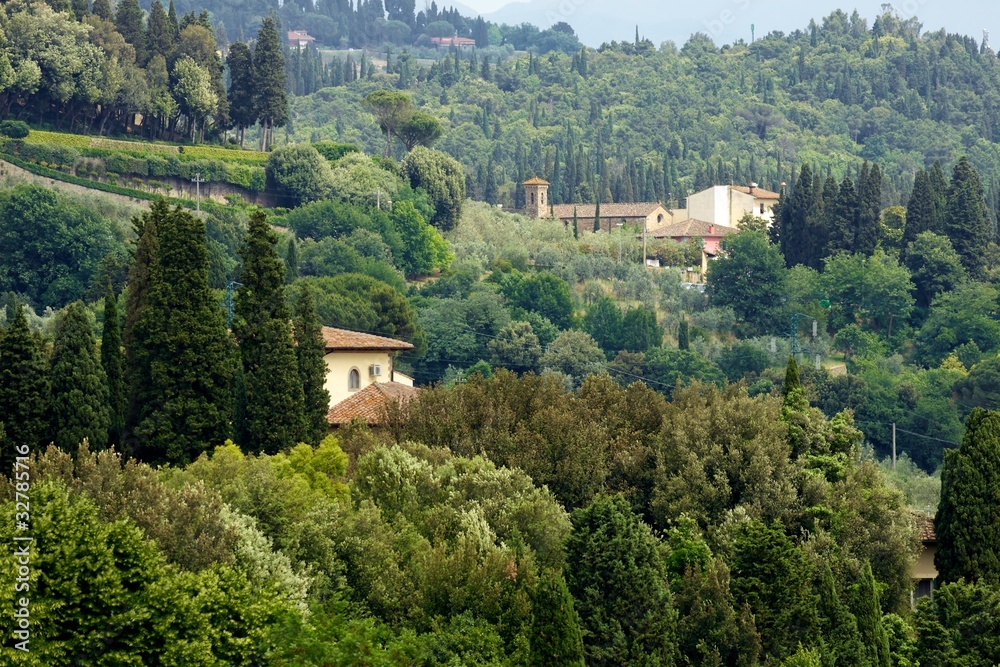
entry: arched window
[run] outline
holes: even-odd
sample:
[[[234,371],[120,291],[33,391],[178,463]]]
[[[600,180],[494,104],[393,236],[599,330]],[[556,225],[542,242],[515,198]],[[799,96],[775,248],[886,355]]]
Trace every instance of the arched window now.
[[[663,214],[658,214],[657,219],[657,223],[661,223],[663,219]]]
[[[356,390],[360,388],[360,375],[359,371],[355,368],[350,370],[349,377],[349,390],[351,391]]]

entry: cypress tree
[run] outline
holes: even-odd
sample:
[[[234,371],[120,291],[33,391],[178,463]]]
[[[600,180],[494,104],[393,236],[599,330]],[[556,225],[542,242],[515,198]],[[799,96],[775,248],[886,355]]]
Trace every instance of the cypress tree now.
[[[296,344],[297,367],[304,398],[304,440],[314,445],[318,444],[330,427],[327,419],[330,397],[325,385],[326,377],[325,344],[312,293],[308,286],[303,286],[295,303],[295,315],[293,331]]]
[[[109,279],[104,299],[104,317],[100,353],[101,364],[106,378],[108,394],[109,428],[109,444],[116,445],[121,443],[124,429],[126,404],[125,369],[122,348],[121,326],[117,302]]]
[[[989,214],[985,201],[985,192],[978,172],[966,158],[962,157],[953,169],[952,178],[947,197],[947,209],[945,231],[959,255],[971,278],[979,281],[984,277],[986,265],[985,250],[991,238],[991,228]]]
[[[94,0],[92,8],[92,14],[106,21],[113,22],[114,16],[110,1],[111,0]]]
[[[246,390],[245,415],[236,426],[237,442],[247,449],[272,454],[293,445],[303,437],[303,388],[298,375],[289,314],[284,297],[284,269],[275,249],[277,237],[268,224],[265,213],[258,211],[251,216],[240,254],[243,261],[242,284],[236,295],[233,329],[239,348]]]
[[[682,319],[679,324],[678,339],[678,350],[689,350],[690,346],[689,335],[689,325],[687,320]]]
[[[171,27],[169,18],[160,0],[154,0],[151,6],[148,21],[148,35],[149,57],[159,54],[166,58],[172,49],[174,42],[174,32]]]
[[[595,233],[601,231],[600,198],[596,203],[595,211],[594,224],[593,229]]]
[[[299,267],[297,249],[297,241],[293,234],[289,240],[284,261],[285,267],[285,283],[290,284],[298,277],[299,271]]]
[[[906,219],[902,243],[904,249],[916,239],[917,235],[925,231],[931,231],[935,228],[937,215],[935,198],[929,174],[923,170],[918,170],[915,176],[913,188],[906,207]]]
[[[114,21],[116,28],[125,40],[134,47],[136,55],[136,63],[142,66],[146,64],[148,57],[148,42],[143,19],[143,12],[137,0],[120,0],[117,5]]]
[[[272,140],[273,128],[282,126],[288,121],[288,102],[286,90],[286,82],[285,65],[277,23],[273,17],[267,17],[262,20],[255,44],[252,59],[254,67],[256,98],[255,106],[262,125],[261,132],[261,148],[266,150]]]
[[[845,176],[838,190],[834,203],[828,203],[829,210],[827,215],[828,225],[826,255],[831,256],[841,251],[850,252],[854,245],[855,232],[858,225],[858,196],[853,182],[849,176]]]
[[[574,239],[578,239],[578,224],[577,209],[574,205],[573,219],[572,223],[573,227],[573,235]]]
[[[831,664],[854,665],[864,665],[868,659],[858,631],[857,620],[846,604],[840,599],[832,571],[828,563],[823,563],[816,589],[818,595],[817,610],[819,614],[821,632],[825,649],[824,654],[831,658]]]
[[[782,389],[782,395],[787,398],[794,390],[801,389],[801,386],[797,362],[794,356],[790,356],[786,368],[785,380]]]
[[[808,264],[810,260],[810,232],[816,216],[816,195],[814,191],[814,178],[811,168],[807,165],[803,165],[796,185],[787,199],[783,197],[778,210],[779,246],[789,268],[801,264]]]
[[[125,352],[127,393],[125,419],[125,432],[121,442],[130,449],[135,446],[134,429],[138,422],[141,403],[140,396],[148,395],[151,391],[152,379],[150,373],[149,354],[140,325],[143,316],[148,307],[150,286],[150,269],[159,251],[157,220],[163,213],[161,205],[156,206],[134,219],[133,224],[137,240],[133,253],[133,263],[129,270],[128,291],[123,336]]]
[[[226,330],[224,314],[208,283],[208,257],[204,222],[178,207],[171,209],[164,201],[153,203],[149,216],[159,245],[148,270],[148,295],[132,334],[137,351],[135,361],[142,367],[145,382],[135,390],[137,455],[145,461],[185,465],[208,449],[224,442],[228,436],[233,403],[232,386],[234,371],[232,342]]]
[[[876,163],[869,167],[866,162],[862,168],[859,184],[859,207],[858,224],[854,239],[853,252],[869,256],[873,253],[881,238],[881,201],[882,171]]]
[[[240,145],[243,146],[245,129],[254,125],[258,119],[255,95],[256,88],[252,55],[248,46],[242,42],[237,42],[231,45],[226,61],[230,75],[230,87],[228,93],[228,97],[230,105],[230,116],[239,134]]]
[[[947,204],[948,182],[941,161],[937,160],[928,173],[931,189],[934,197],[935,219],[933,227],[929,230],[941,234],[945,234],[946,222]]]
[[[1000,486],[1000,412],[975,408],[965,422],[966,430],[959,450],[945,450],[941,495],[935,522],[938,546],[934,561],[941,582],[954,582],[963,577],[970,582],[982,581],[994,586],[1000,583],[1000,503],[996,497]]]
[[[57,321],[50,368],[51,395],[50,402],[51,434],[54,444],[64,451],[74,454],[85,438],[93,449],[101,449],[107,445],[110,422],[107,377],[97,357],[96,345],[86,309],[81,302],[68,306]]]
[[[855,612],[859,632],[869,663],[873,667],[891,667],[888,634],[882,621],[882,613],[879,601],[878,586],[874,578],[870,563],[866,561],[863,567],[859,583],[854,586]]]
[[[47,435],[50,387],[47,363],[40,339],[30,331],[23,307],[18,304],[0,340],[0,418],[6,434],[0,454],[0,473],[9,475],[18,450],[23,446],[33,449],[42,444]]]
[[[546,571],[540,576],[532,601],[532,620],[530,634],[530,664],[542,667],[583,667],[584,663],[582,636],[578,617],[575,611],[573,601],[562,575],[558,572]]]

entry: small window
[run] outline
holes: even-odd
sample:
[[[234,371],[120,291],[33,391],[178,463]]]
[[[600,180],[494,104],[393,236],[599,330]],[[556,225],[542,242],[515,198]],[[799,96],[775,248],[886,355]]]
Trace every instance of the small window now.
[[[356,390],[360,388],[360,372],[356,369],[352,369],[349,374],[349,390],[351,391]]]
[[[661,223],[663,219],[663,214],[658,214],[657,219],[657,223]]]
[[[534,205],[535,203],[535,194],[533,191],[530,196],[531,198],[531,204]]]
[[[765,213],[765,206],[764,204],[760,204],[760,213],[763,214]]]
[[[541,193],[540,194],[540,203],[543,205],[545,205],[545,193],[543,192]]]

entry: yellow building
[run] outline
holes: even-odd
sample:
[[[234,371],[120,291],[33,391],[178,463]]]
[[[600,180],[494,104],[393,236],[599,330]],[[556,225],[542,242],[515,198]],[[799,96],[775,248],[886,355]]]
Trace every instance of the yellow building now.
[[[329,419],[332,425],[349,422],[353,417],[360,417],[371,423],[377,423],[378,409],[387,399],[407,399],[415,394],[413,379],[394,369],[394,356],[399,352],[413,350],[413,345],[404,341],[370,334],[323,326],[322,331],[325,343],[326,380],[325,386],[330,395],[330,408]]]
[[[602,231],[610,231],[621,226],[626,226],[641,230],[645,227],[649,231],[673,223],[673,216],[659,202],[637,202],[635,203],[600,203],[600,225]],[[564,204],[551,206],[551,215],[565,224],[572,224],[575,212],[579,233],[593,231],[597,211],[595,203],[587,204]],[[541,217],[548,217],[547,213]]]

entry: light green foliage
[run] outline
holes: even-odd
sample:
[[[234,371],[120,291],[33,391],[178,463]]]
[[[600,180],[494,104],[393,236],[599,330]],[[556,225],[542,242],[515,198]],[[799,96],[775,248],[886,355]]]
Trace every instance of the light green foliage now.
[[[936,367],[953,351],[961,345],[973,341],[981,351],[995,350],[1000,344],[1000,324],[993,315],[997,312],[1000,295],[994,287],[987,283],[970,282],[959,286],[953,291],[940,294],[935,300],[929,316],[916,335],[915,361],[927,366]]]
[[[898,455],[894,470],[891,459],[887,457],[879,462],[879,466],[887,482],[903,493],[907,507],[930,514],[935,513],[940,502],[941,486],[941,480],[940,469],[931,475],[920,468],[905,451]]]
[[[903,328],[913,308],[914,300],[911,294],[914,288],[908,268],[899,265],[895,258],[877,250],[872,256],[840,254],[828,260],[822,278],[822,284],[828,297],[834,305],[830,316],[837,327],[856,322],[863,328],[887,337]]]
[[[907,248],[905,265],[912,271],[912,279],[916,287],[918,304],[927,309],[939,294],[950,292],[965,280],[966,272],[959,256],[948,238],[928,231],[920,233]]]
[[[723,245],[726,255],[710,264],[708,276],[708,294],[713,305],[733,308],[750,332],[770,333],[777,327],[786,272],[781,254],[777,248],[769,244],[764,234],[751,232],[745,232],[724,240]]]
[[[521,321],[514,321],[507,324],[499,333],[497,338],[489,341],[486,346],[491,355],[491,361],[494,366],[501,366],[517,372],[527,372],[536,370],[542,353],[542,349],[530,323]]]
[[[320,155],[310,144],[294,144],[276,148],[270,155],[267,164],[268,177],[280,194],[288,199],[282,204],[291,206],[300,203],[305,203],[327,197],[334,191],[335,184],[333,172],[327,160]]]
[[[403,184],[398,176],[376,164],[369,156],[356,152],[350,152],[339,159],[331,166],[331,180],[330,193],[334,196],[350,203],[372,206],[378,205],[384,210],[390,210],[391,204],[396,198]]]
[[[465,198],[465,182],[462,167],[455,159],[444,153],[420,146],[409,153],[402,163],[403,175],[414,189],[422,188],[429,195],[434,214],[429,222],[442,231],[447,231],[455,227],[460,219]]]
[[[540,363],[543,368],[561,373],[569,377],[574,386],[578,386],[588,375],[596,374],[603,371],[606,360],[605,355],[591,336],[587,333],[575,330],[568,330],[561,333],[548,347],[540,359]]]

